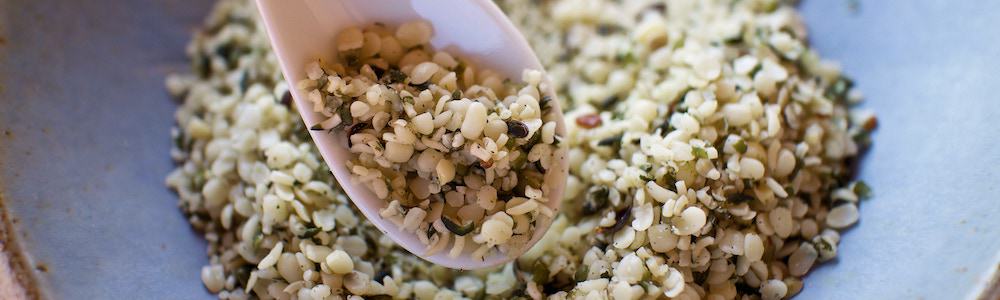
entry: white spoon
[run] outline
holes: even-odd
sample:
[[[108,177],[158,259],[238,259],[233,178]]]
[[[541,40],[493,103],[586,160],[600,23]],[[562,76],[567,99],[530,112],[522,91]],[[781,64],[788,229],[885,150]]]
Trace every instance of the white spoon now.
[[[424,20],[430,23],[434,30],[431,42],[433,47],[467,58],[478,66],[491,69],[513,80],[520,80],[523,69],[544,69],[524,38],[494,3],[488,0],[296,0],[257,0],[257,4],[288,85],[307,128],[323,120],[320,115],[314,113],[304,94],[294,86],[305,77],[305,66],[316,59],[333,60],[336,52],[336,34],[347,27],[362,27],[376,22],[396,26],[409,21]],[[378,211],[387,204],[366,187],[352,182],[351,174],[344,165],[351,157],[343,142],[343,134],[331,135],[323,131],[309,131],[321,154],[343,189],[370,222],[407,250],[433,263],[456,269],[474,269],[495,266],[511,261],[525,252],[541,238],[552,223],[552,219],[540,215],[530,241],[521,249],[512,249],[506,255],[495,251],[483,260],[474,260],[470,256],[473,247],[465,247],[465,253],[455,258],[449,257],[446,250],[430,256],[422,255],[426,248],[414,234],[401,231],[396,225],[381,217]],[[549,172],[557,172],[555,178],[542,184],[550,185],[547,206],[555,211],[559,209],[565,184],[568,167],[564,157],[558,159]],[[561,135],[566,134],[558,101],[552,101],[559,121],[556,132]]]

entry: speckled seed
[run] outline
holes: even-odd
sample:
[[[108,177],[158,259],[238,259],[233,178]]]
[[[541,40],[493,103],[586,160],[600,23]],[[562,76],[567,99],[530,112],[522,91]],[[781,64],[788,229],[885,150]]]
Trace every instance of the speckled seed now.
[[[719,247],[723,252],[728,253],[734,255],[742,255],[744,251],[745,240],[744,234],[738,231],[732,230],[728,230],[724,238],[719,245]]]
[[[636,236],[636,232],[632,227],[626,226],[617,232],[613,235],[613,247],[620,249],[624,249],[631,245]]]
[[[812,238],[813,244],[814,244],[819,255],[820,261],[824,261],[829,260],[837,256],[837,245],[831,237],[822,235],[818,235]]]
[[[499,139],[500,135],[505,133],[508,131],[507,124],[503,120],[497,119],[490,119],[487,123],[484,129],[484,135],[494,140]]]
[[[671,232],[666,224],[660,224],[652,226],[648,229],[647,233],[652,249],[657,252],[665,253],[677,247],[678,237]]]
[[[455,173],[455,169],[454,165],[451,161],[446,159],[438,160],[438,162],[435,169],[438,177],[439,184],[445,184],[449,182],[454,179]]]
[[[759,291],[761,294],[761,299],[766,300],[775,300],[782,299],[787,293],[787,286],[780,280],[775,279],[771,279],[764,283],[762,285]]]
[[[510,239],[513,234],[513,229],[511,225],[503,221],[501,217],[492,217],[484,222],[483,221],[481,235],[484,241],[493,245],[506,243]],[[502,211],[497,214],[504,214]]]
[[[822,236],[829,239],[834,245],[839,244],[840,239],[840,235],[837,231],[827,228],[829,229],[825,229],[821,232],[821,236]]]
[[[839,229],[848,227],[856,223],[859,217],[857,208],[854,204],[846,203],[831,209],[826,218],[826,224],[830,227]]]

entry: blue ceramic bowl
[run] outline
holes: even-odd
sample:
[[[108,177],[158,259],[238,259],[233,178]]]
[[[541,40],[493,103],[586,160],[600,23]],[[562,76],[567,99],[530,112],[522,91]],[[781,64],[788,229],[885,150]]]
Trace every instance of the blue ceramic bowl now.
[[[17,220],[14,233],[34,264],[47,271],[36,271],[40,290],[55,299],[210,299],[200,280],[200,267],[206,263],[205,243],[188,225],[176,206],[177,197],[164,186],[164,177],[173,167],[168,154],[174,104],[163,88],[164,75],[188,68],[183,48],[211,5],[205,1],[148,0],[34,1],[0,0],[0,136],[0,191],[11,216]],[[807,278],[800,299],[958,299],[968,296],[996,269],[1000,237],[1000,86],[1000,2],[928,0],[896,1],[864,0],[805,1],[800,7],[809,25],[811,40],[824,58],[838,60],[868,96],[865,105],[877,111],[880,124],[873,147],[862,164],[860,176],[874,188],[876,197],[861,204],[861,223],[844,233],[838,259],[815,270]]]

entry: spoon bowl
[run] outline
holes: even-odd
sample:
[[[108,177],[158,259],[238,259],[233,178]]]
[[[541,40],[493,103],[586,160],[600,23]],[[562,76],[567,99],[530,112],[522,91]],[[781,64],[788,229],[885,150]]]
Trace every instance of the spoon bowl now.
[[[336,35],[348,27],[361,27],[378,22],[394,27],[409,21],[423,20],[432,25],[434,31],[430,43],[436,49],[460,56],[483,68],[490,69],[518,82],[524,69],[544,70],[528,43],[495,4],[487,0],[410,1],[330,0],[256,0],[275,52],[293,98],[307,128],[323,120],[322,115],[313,112],[303,92],[296,88],[297,83],[305,78],[305,65],[318,59],[335,61]],[[474,247],[465,247],[463,254],[453,258],[444,251],[428,256],[424,255],[426,246],[419,241],[415,234],[402,231],[396,225],[380,216],[378,211],[388,204],[360,183],[355,183],[344,163],[353,157],[346,147],[344,134],[329,134],[324,131],[309,131],[316,146],[344,191],[370,222],[408,251],[436,264],[457,269],[475,269],[495,266],[511,261],[529,249],[544,235],[553,220],[542,215],[537,218],[535,228],[528,243],[520,249],[510,249],[507,254],[496,251],[481,260],[472,259],[470,255]],[[568,169],[565,157],[557,157],[551,172],[556,172],[553,180],[542,183],[549,186],[547,206],[557,213],[560,206]],[[553,100],[553,107],[557,120],[556,134],[565,136],[565,126],[558,101]],[[550,84],[545,93],[555,96]]]

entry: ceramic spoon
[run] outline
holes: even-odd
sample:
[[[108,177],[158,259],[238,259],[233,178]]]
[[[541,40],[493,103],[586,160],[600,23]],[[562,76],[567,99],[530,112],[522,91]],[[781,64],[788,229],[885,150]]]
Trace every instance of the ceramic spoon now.
[[[362,27],[378,22],[394,27],[410,21],[423,20],[431,24],[434,30],[431,43],[436,50],[443,50],[470,60],[478,66],[491,69],[513,80],[520,80],[523,69],[544,69],[524,38],[494,3],[487,0],[436,0],[432,1],[400,0],[257,0],[257,4],[290,90],[307,128],[323,120],[321,115],[314,113],[303,92],[295,88],[297,83],[305,77],[305,65],[318,59],[334,60],[336,51],[336,34],[347,27]],[[530,240],[525,247],[504,253],[495,250],[483,260],[472,259],[469,255],[474,248],[467,245],[463,254],[453,258],[444,251],[428,256],[424,255],[426,248],[414,234],[402,231],[394,223],[380,217],[379,210],[387,205],[362,184],[352,182],[350,173],[344,163],[351,158],[342,133],[329,134],[324,131],[309,131],[315,144],[344,191],[370,222],[407,250],[433,263],[456,269],[474,269],[495,266],[511,261],[525,252],[541,238],[552,223],[552,219],[539,215]],[[550,186],[547,206],[558,212],[566,180],[567,166],[565,158],[559,158],[549,172],[560,172],[543,184]],[[558,101],[552,101],[558,119],[557,134],[564,135],[565,129]]]

